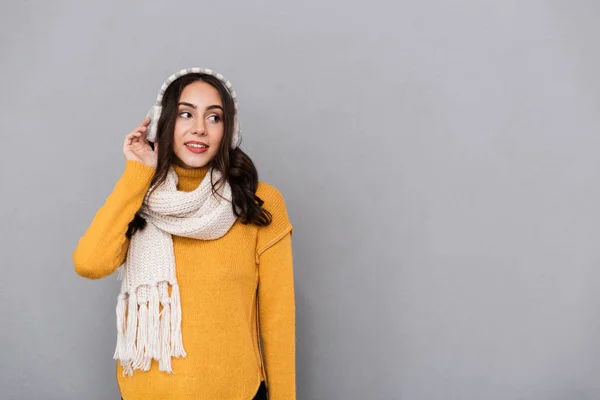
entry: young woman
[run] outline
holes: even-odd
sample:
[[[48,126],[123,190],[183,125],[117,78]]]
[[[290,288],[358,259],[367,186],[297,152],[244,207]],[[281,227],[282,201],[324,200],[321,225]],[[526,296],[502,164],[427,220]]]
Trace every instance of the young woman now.
[[[73,254],[75,270],[81,276],[92,279],[104,278],[118,270],[122,284],[117,303],[117,343],[114,356],[117,361],[117,378],[123,400],[180,400],[191,399],[236,400],[265,399],[276,400],[295,400],[295,313],[292,254],[292,228],[282,194],[274,187],[259,180],[253,161],[239,148],[240,136],[236,96],[229,82],[220,74],[208,69],[190,68],[171,75],[163,85],[148,117],[125,138],[123,152],[126,160],[123,174],[81,238]]]

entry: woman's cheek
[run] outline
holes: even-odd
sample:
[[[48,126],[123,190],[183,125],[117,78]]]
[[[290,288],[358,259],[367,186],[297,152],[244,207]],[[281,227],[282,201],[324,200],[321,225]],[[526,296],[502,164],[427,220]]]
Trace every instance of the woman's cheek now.
[[[183,122],[180,122],[178,121],[175,126],[175,128],[174,130],[176,134],[179,138],[183,137],[187,131],[187,124]]]

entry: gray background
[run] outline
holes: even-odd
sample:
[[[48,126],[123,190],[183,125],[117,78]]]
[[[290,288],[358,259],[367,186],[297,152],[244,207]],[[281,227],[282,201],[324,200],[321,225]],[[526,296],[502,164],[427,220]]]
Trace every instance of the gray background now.
[[[114,363],[116,277],[89,282],[73,272],[72,251],[123,170],[122,138],[141,121],[166,76],[186,66],[212,67],[231,80],[238,93],[245,148],[257,164],[262,179],[278,187],[284,195],[295,230],[294,243],[297,304],[297,382],[299,399],[425,399],[600,399],[600,223],[599,156],[600,88],[599,3],[594,1],[367,1],[359,5],[339,0],[300,1],[168,2],[94,1],[4,2],[0,20],[1,179],[0,390],[2,399],[118,399]]]

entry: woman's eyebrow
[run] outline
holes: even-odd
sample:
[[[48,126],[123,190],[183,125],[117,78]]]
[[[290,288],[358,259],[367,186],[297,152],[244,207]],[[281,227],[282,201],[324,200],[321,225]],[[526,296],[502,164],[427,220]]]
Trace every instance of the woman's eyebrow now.
[[[178,105],[181,106],[181,105],[190,107],[194,109],[197,109],[197,106],[191,103],[187,102],[179,102]],[[223,111],[223,109],[221,106],[217,105],[211,105],[206,108],[206,110],[217,109],[221,109],[219,110]]]

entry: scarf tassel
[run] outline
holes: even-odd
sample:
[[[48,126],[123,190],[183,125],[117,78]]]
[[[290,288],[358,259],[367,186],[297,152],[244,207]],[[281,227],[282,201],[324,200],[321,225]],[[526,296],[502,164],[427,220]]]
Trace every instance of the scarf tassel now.
[[[171,320],[170,316],[171,310],[171,300],[167,297],[160,300],[163,307],[160,317],[160,350],[161,350],[159,362],[159,371],[172,373],[171,363],[170,338],[170,324]]]
[[[138,312],[137,298],[135,294],[131,293],[129,296],[129,300],[127,316],[127,330],[125,335],[126,341],[126,348],[125,359],[129,360],[133,360],[136,352],[136,344],[137,322],[137,310]]]
[[[133,292],[128,295],[120,293],[117,303],[117,328],[118,332],[117,343],[113,359],[119,359],[123,368],[123,375],[132,375],[134,370],[149,371],[153,359],[158,361],[160,371],[172,373],[171,357],[187,357],[182,343],[181,324],[181,303],[179,286],[174,284],[169,298],[166,282],[161,285],[161,290],[156,286],[149,287],[147,299],[143,293],[140,298]]]
[[[160,360],[160,348],[159,325],[159,295],[157,286],[150,287],[149,300],[149,316],[148,323],[149,327],[148,340],[148,355],[151,359]]]
[[[186,356],[182,341],[181,324],[182,317],[181,316],[181,305],[179,287],[177,283],[172,286],[172,291],[171,295],[172,299],[171,322],[171,355],[177,358]]]
[[[125,294],[120,294],[118,298],[116,310],[117,318],[117,334],[118,332],[116,349],[113,357],[115,360],[124,358],[125,354],[125,338],[124,334],[126,330],[126,322],[125,318],[127,303],[127,299]]]
[[[138,307],[136,293],[130,293],[128,297],[126,325],[126,330],[124,333],[124,343],[122,343],[120,358],[123,369],[123,375],[133,375],[133,363],[136,352],[137,321]]]
[[[139,304],[137,336],[135,357],[133,363],[133,368],[146,371],[150,369],[151,359],[148,355],[148,306],[147,302]]]

